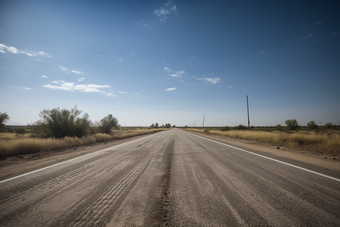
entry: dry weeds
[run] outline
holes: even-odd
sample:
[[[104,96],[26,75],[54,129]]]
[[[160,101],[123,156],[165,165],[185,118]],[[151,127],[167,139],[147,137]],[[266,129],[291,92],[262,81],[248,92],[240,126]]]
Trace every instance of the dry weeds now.
[[[115,130],[111,135],[107,134],[103,134],[99,133],[81,138],[73,137],[66,137],[62,139],[46,138],[47,139],[37,138],[30,138],[28,134],[22,135],[17,135],[13,133],[0,133],[0,157],[3,157],[17,155],[33,153],[41,151],[48,151],[62,149],[104,141],[127,138],[139,135],[148,134],[159,131],[166,130],[164,129],[137,129],[135,130]]]
[[[292,132],[290,133],[278,131],[269,132],[261,131],[252,131],[238,130],[224,131],[214,130],[192,129],[187,129],[191,131],[202,132],[217,135],[228,136],[228,137],[244,139],[257,141],[259,142],[272,144],[276,146],[283,146],[293,148],[299,148],[305,150],[314,151],[324,153],[336,154],[340,154],[340,135],[338,131],[334,131],[330,130],[321,132],[310,131]]]

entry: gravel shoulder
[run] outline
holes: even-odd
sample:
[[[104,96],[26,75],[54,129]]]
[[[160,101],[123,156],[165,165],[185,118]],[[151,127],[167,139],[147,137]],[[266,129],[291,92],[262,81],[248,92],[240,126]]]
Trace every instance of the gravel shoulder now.
[[[124,139],[117,139],[109,141],[99,142],[92,144],[79,146],[65,149],[50,151],[43,152],[39,152],[31,154],[19,155],[0,158],[0,180],[8,178],[41,168],[74,158],[94,152],[106,148],[124,143],[144,137],[151,135],[146,133],[145,135],[141,135]]]
[[[319,167],[326,168],[340,172],[340,156],[336,155],[317,153],[309,151],[294,149],[286,147],[280,146],[279,148],[276,146],[251,140],[240,139],[227,137],[226,136],[214,135],[203,133],[188,131],[189,132],[201,136],[226,143],[230,145],[245,149],[251,150],[264,155],[270,156],[274,156],[277,158],[289,159],[293,161],[314,165]]]

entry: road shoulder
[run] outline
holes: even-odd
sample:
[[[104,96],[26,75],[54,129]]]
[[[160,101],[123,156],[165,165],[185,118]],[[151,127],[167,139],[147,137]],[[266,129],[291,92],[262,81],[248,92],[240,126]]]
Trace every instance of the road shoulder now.
[[[296,163],[304,163],[308,166],[316,166],[316,167],[328,169],[332,171],[336,171],[340,173],[340,157],[328,154],[324,154],[320,153],[316,154],[312,152],[295,149],[280,146],[279,148],[273,145],[262,143],[256,141],[233,138],[217,135],[212,135],[204,133],[188,131],[187,132],[218,141],[237,147],[254,152],[263,155],[279,159],[283,161],[290,160]]]
[[[146,134],[133,137],[122,139],[117,139],[109,141],[97,142],[97,143],[73,147],[59,150],[40,152],[29,154],[12,156],[0,158],[0,180],[2,180],[22,174],[42,168],[74,158],[94,152],[100,150],[113,146],[117,145],[141,138],[151,134]]]

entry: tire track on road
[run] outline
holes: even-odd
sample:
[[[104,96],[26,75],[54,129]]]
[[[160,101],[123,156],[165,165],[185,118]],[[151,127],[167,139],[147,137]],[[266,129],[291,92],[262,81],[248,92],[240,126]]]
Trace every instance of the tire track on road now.
[[[122,178],[114,183],[110,188],[95,201],[71,223],[67,226],[95,226],[99,225],[105,215],[108,211],[120,197],[120,196],[124,190],[131,185],[134,181],[138,180],[139,175],[143,172],[151,160],[154,155],[153,152],[149,154],[127,174]]]

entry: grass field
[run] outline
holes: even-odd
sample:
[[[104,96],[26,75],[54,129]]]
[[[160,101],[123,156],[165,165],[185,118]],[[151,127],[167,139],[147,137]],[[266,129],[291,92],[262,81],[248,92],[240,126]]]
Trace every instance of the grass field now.
[[[139,135],[148,134],[168,129],[152,129],[137,127],[133,127],[133,129],[129,128],[124,128],[121,130],[114,130],[111,135],[99,133],[81,138],[73,137],[66,137],[62,139],[46,138],[47,139],[37,138],[31,138],[29,134],[2,133],[0,133],[0,157],[4,157],[9,156],[16,155],[33,153],[41,151],[48,151],[62,149],[77,146],[95,143],[97,142],[110,140],[127,138]]]
[[[230,137],[257,141],[259,142],[268,143],[277,146],[283,146],[293,148],[298,148],[311,151],[323,153],[336,154],[340,154],[340,130],[328,130],[314,131],[310,130],[296,131],[264,131],[242,130],[235,130],[225,131],[217,130],[188,128],[187,130],[206,133],[216,135],[220,135]]]

